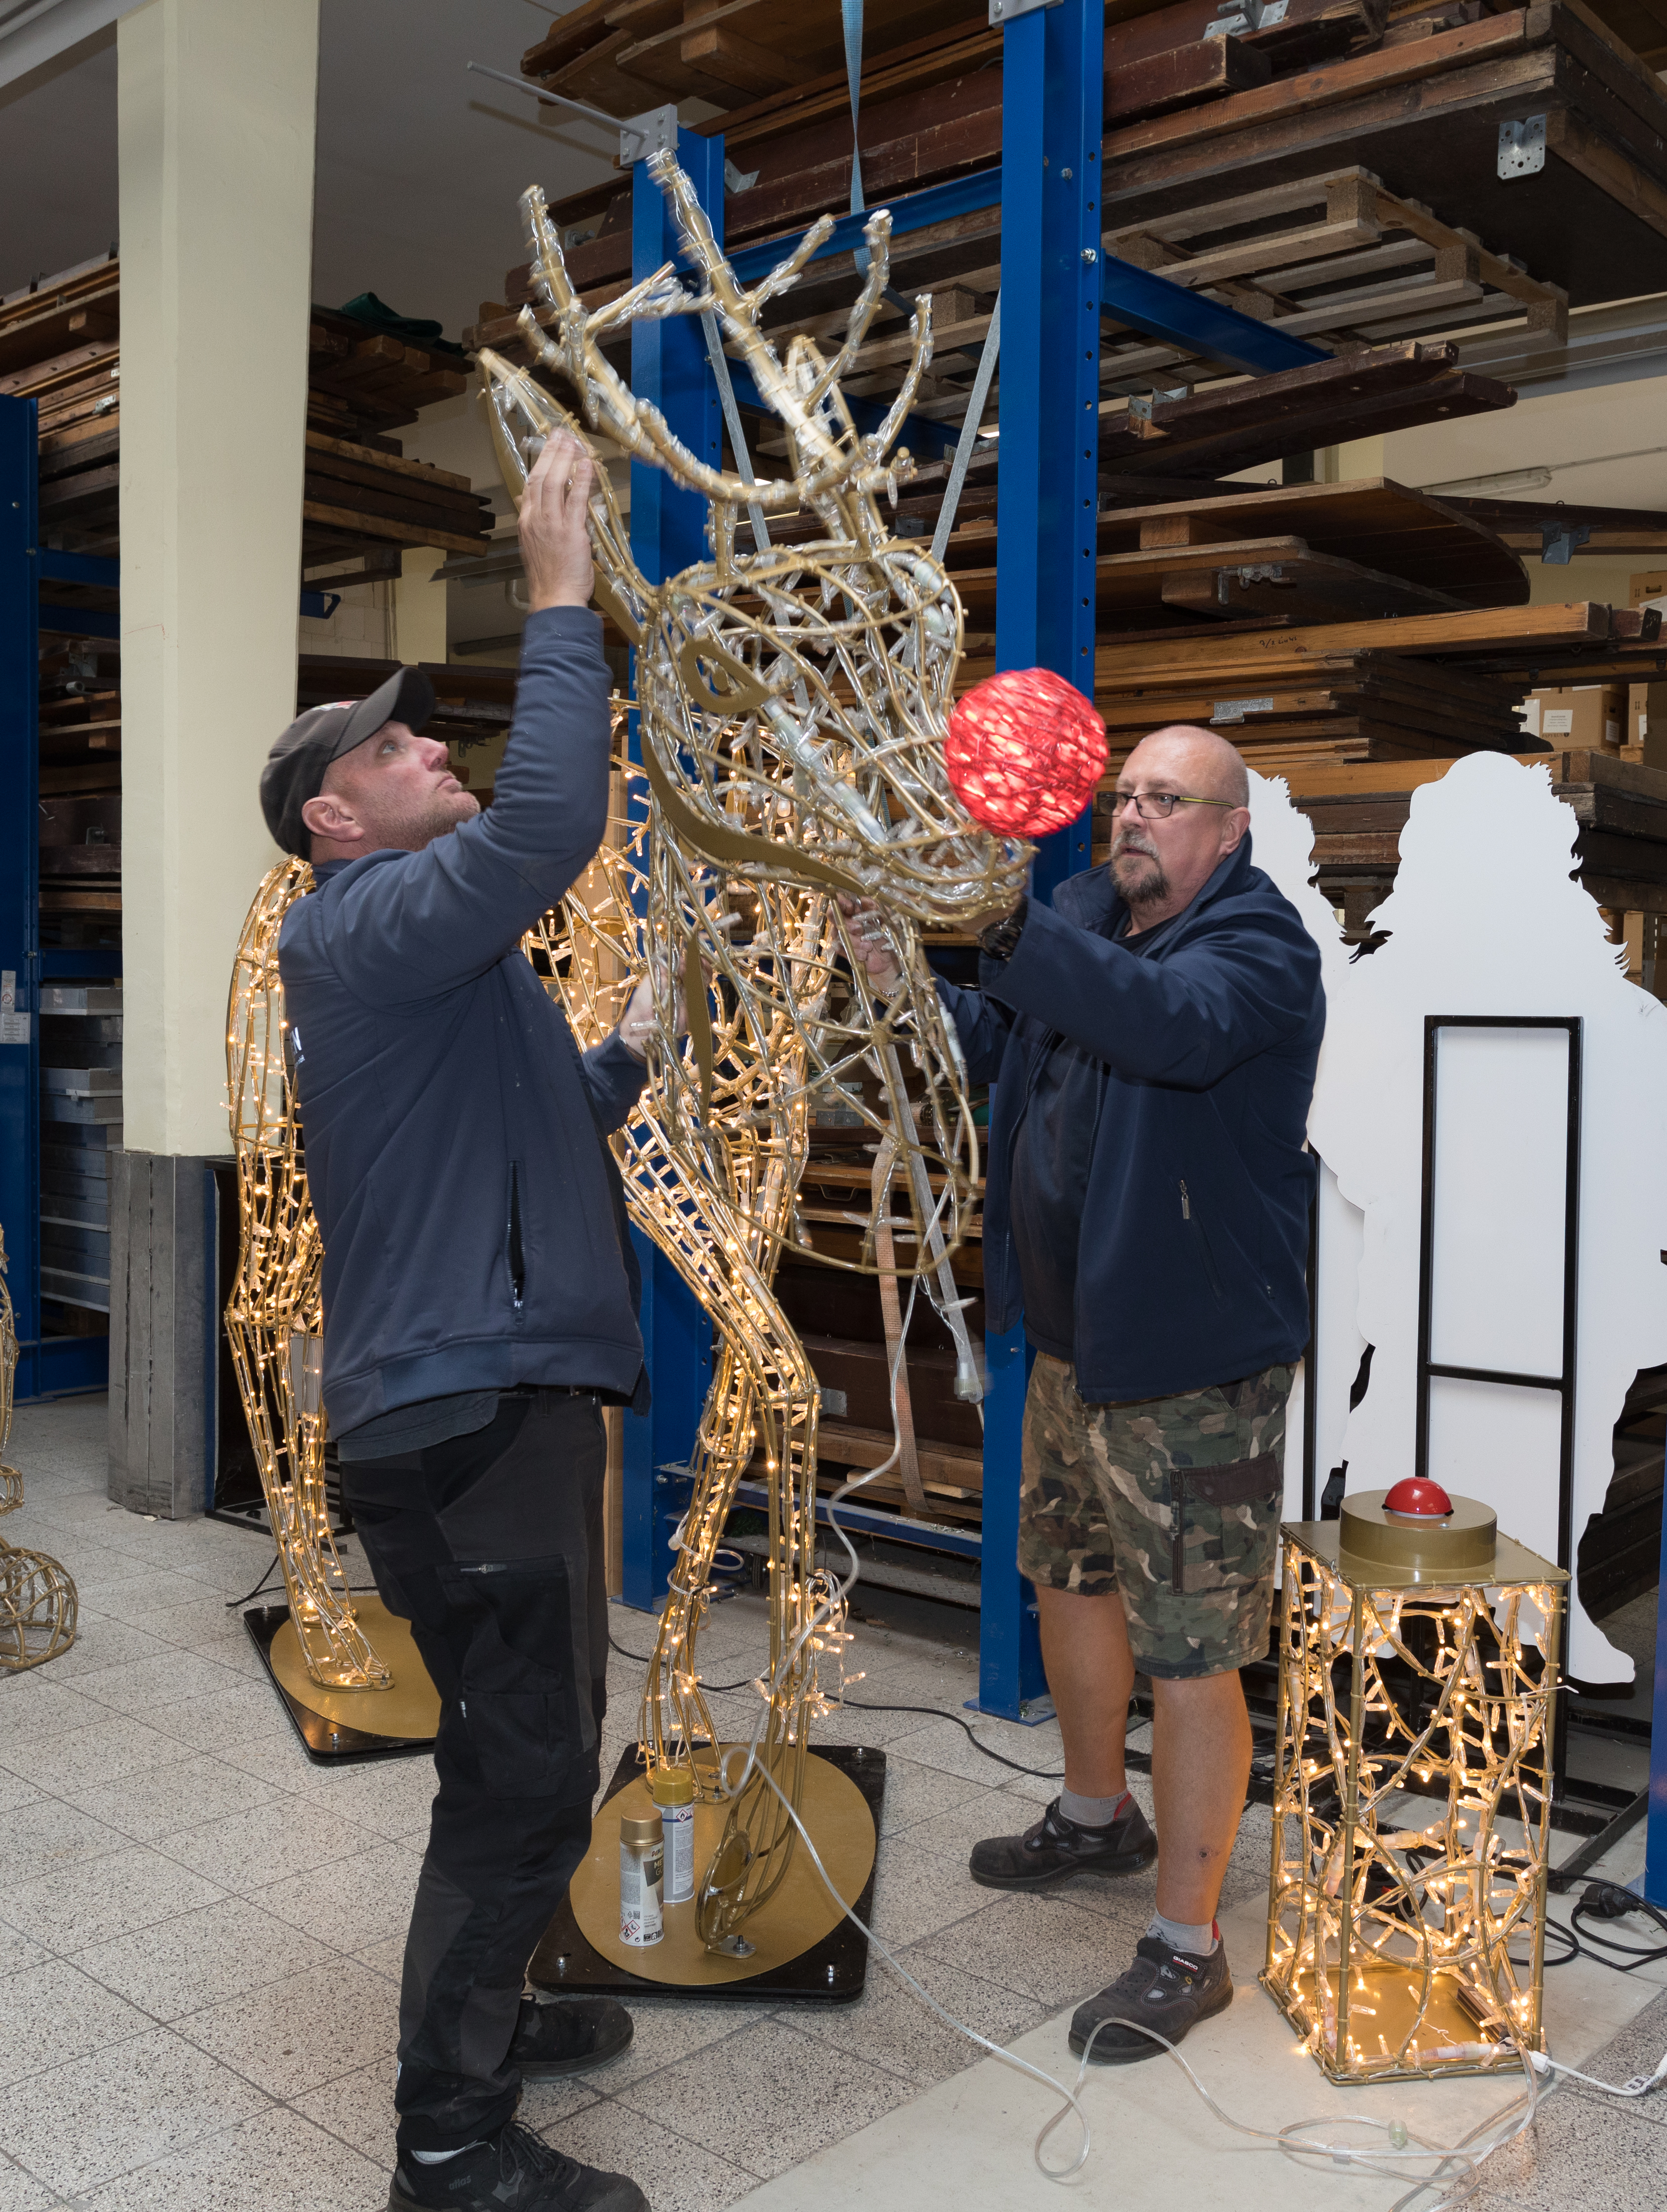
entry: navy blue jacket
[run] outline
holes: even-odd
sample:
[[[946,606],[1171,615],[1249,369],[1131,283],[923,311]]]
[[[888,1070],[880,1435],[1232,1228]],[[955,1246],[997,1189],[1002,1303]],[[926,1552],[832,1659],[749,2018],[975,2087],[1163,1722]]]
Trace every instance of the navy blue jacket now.
[[[1145,957],[1110,940],[1124,909],[1108,869],[1099,868],[1062,883],[1051,908],[1034,900],[1011,960],[981,960],[979,991],[939,987],[957,1024],[973,1081],[993,1084],[984,1221],[986,1327],[1001,1334],[1019,1322],[1023,1300],[1008,1213],[1014,1143],[1034,1084],[1056,1036],[1069,1038],[1104,1064],[1082,1225],[1076,1296],[1076,1380],[1088,1401],[1140,1401],[1233,1381],[1300,1358],[1309,1334],[1306,1263],[1314,1168],[1303,1144],[1325,1017],[1320,956],[1294,908],[1252,861],[1248,836]]]
[[[523,933],[579,878],[604,835],[609,788],[609,685],[597,616],[583,609],[548,609],[527,620],[513,725],[489,810],[416,853],[385,849],[318,867],[315,889],[285,916],[279,945],[312,1201],[324,1239],[324,1397],[336,1435],[403,1406],[437,1396],[522,1384],[582,1384],[645,1402],[637,1275],[616,1170],[604,1138],[628,1117],[646,1071],[615,1036],[581,1056],[562,1012],[518,948]]]

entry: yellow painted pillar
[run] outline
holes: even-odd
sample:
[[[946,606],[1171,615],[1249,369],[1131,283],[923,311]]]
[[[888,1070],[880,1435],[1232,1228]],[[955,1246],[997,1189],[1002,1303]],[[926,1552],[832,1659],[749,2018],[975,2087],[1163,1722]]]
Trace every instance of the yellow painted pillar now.
[[[259,878],[276,856],[258,806],[258,773],[269,745],[294,713],[319,0],[149,0],[123,16],[118,30],[119,203],[123,326],[120,481],[124,809],[124,1149],[112,1162],[112,1495],[154,1512],[202,1510],[212,1449],[214,1275],[208,1158],[227,1155],[224,1026],[228,981],[240,924]]]
[[[395,586],[395,658],[407,664],[446,663],[447,657],[447,586],[445,581],[433,581],[433,572],[446,556],[435,548],[405,549],[402,556],[402,573]]]

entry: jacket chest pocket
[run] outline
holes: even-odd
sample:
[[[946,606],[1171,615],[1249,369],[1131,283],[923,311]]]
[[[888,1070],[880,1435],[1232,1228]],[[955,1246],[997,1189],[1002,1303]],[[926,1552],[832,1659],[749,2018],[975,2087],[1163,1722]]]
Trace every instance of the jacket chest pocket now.
[[[510,1162],[506,1231],[506,1255],[514,1311],[518,1315],[524,1308],[526,1276],[521,1207],[521,1168],[518,1161]]]
[[[1282,1492],[1282,1459],[1279,1454],[1270,1452],[1214,1467],[1173,1468],[1170,1472],[1172,1586],[1177,1595],[1242,1587],[1260,1580],[1271,1565],[1277,1538],[1278,1510]]]

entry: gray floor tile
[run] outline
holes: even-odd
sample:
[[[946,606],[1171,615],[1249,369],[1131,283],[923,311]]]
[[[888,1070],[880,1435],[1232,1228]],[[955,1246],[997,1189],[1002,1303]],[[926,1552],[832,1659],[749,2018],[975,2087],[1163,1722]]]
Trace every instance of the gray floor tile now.
[[[154,2023],[67,1961],[55,1960],[0,1978],[0,2086],[39,2073],[50,2073],[89,2053],[149,2029]]]
[[[47,1962],[52,1954],[46,1948],[36,1942],[16,1929],[0,1922],[0,1977],[17,1972]]]
[[[252,1681],[222,1668],[225,1687],[171,1705],[152,1715],[155,1725],[189,1749],[222,1758],[229,1764],[259,1773],[269,1753],[276,1747],[292,1753],[288,1771],[304,1777],[311,1765],[300,1749],[285,1711],[270,1684]]]
[[[303,1931],[241,1899],[227,1899],[176,1922],[89,1948],[77,1956],[86,1972],[159,2020],[173,2021],[330,1959],[329,1948]]]
[[[82,1693],[114,1711],[147,1723],[162,1718],[180,1703],[222,1693],[233,1678],[228,1669],[197,1651],[153,1644],[148,1656],[80,1677],[76,1686]]]
[[[10,1887],[0,1898],[0,1912],[8,1923],[54,1951],[66,1954],[167,1921],[212,1903],[224,1893],[216,1885],[144,1846],[136,1844],[86,1864],[62,1869],[33,1881]]]
[[[375,1834],[391,1838],[427,1829],[437,1783],[432,1756],[415,1754],[404,1757],[383,1759],[332,1772],[311,1765],[306,1790],[308,1799],[337,1817]]]
[[[77,2196],[264,2109],[267,2101],[255,2088],[165,2028],[157,2028],[76,2062],[74,2096],[67,2096],[61,2075],[39,2075],[10,2087],[0,2104],[0,2144],[19,2164],[64,2196]]]
[[[758,2178],[730,2160],[693,2145],[679,2114],[669,2125],[610,2100],[599,2101],[539,2132],[559,2150],[600,2170],[625,2173],[636,2181],[648,2198],[654,2212],[718,2212],[755,2188]]]
[[[676,2112],[677,2130],[718,2158],[735,2162],[762,2179],[779,2173],[824,2145],[855,2131],[913,2094],[913,2084],[869,2062],[804,2035],[779,2019],[767,2019],[621,2091],[608,2101],[647,2117]]]
[[[997,1894],[970,1883],[964,1858],[932,1850],[909,1830],[899,1836],[882,1838],[878,1851],[871,1924],[876,1934],[891,1948],[907,1945],[988,1910]]]
[[[598,2092],[613,2097],[624,2088],[743,2030],[760,2016],[756,2007],[674,1996],[659,1998],[633,1994],[627,2003],[634,2026],[632,2043],[616,2060],[580,2080],[593,2084]]]
[[[147,1615],[201,1599],[203,1586],[195,1577],[167,1569],[157,1571],[141,1569],[136,1575],[100,1588],[96,1594],[100,1610],[130,1624],[142,1626]]]
[[[177,1741],[130,1717],[100,1705],[99,1718],[62,1737],[34,1738],[5,1754],[11,1769],[42,1788],[64,1796],[80,1794],[135,1773],[154,1771],[178,1761],[183,1754]]]
[[[1633,2077],[1649,2078],[1667,2052],[1667,1994],[1652,2000],[1615,2039],[1583,2064],[1580,2070],[1600,2081],[1623,2087]],[[1628,2101],[1628,2109],[1641,2118],[1667,2128],[1667,2084],[1663,2084],[1645,2099]],[[1612,2109],[1614,2100],[1577,2081],[1567,2080],[1562,2084],[1574,2095],[1596,2099]],[[1663,2195],[1667,2197],[1667,2171],[1664,2167]]]
[[[83,2201],[92,2212],[379,2212],[387,2199],[388,2172],[289,2109],[265,2112],[111,2182]]]
[[[95,1859],[125,1847],[130,1840],[114,1828],[81,1810],[47,1796],[7,1814],[0,1823],[0,1896],[13,1883],[61,1868]]]
[[[807,2035],[862,2056],[922,2087],[948,2077],[989,2055],[933,2014],[881,1958],[872,1957],[863,1996],[854,2007],[791,2007],[779,2015]],[[1047,2016],[1046,2008],[1032,1998],[946,1965],[920,1950],[902,1953],[900,1962],[946,2011],[989,2040],[1003,2045],[1041,2024]]]
[[[156,1842],[178,1832],[189,1824],[193,1832],[264,1806],[281,1807],[287,1800],[276,1786],[208,1755],[190,1753],[180,1748],[182,1755],[155,1771],[132,1774],[70,1798],[69,1802],[138,1841]],[[171,1849],[167,1852],[228,1887],[246,1886],[233,1877],[239,1869],[211,1863]]]
[[[40,2183],[0,2157],[0,2212],[50,2212],[60,2201]]]
[[[409,1925],[421,1863],[420,1854],[396,1842],[378,1842],[349,1857],[331,1859],[328,1881],[319,1881],[313,1874],[294,1874],[252,1892],[252,1900],[275,1916],[306,1929],[334,1948],[349,1953],[371,1942],[402,1935]]]
[[[0,1770],[0,1814],[9,1814],[27,1805],[40,1802],[44,1794],[33,1784],[4,1770]]]
[[[387,2172],[394,2162],[396,2117],[393,2102],[396,2068],[392,2054],[290,2099],[293,2108],[326,2132],[342,2141]]]
[[[1008,1772],[985,1756],[968,1739],[963,1729],[950,1719],[918,1721],[891,1741],[902,1755],[987,1787],[1000,1781]],[[1027,1765],[1046,1765],[1052,1762],[1041,1756],[1030,1731],[998,1721],[981,1718],[975,1723],[980,1738],[1008,1757]]]
[[[52,1680],[56,1683],[75,1685],[81,1677],[142,1659],[155,1650],[155,1639],[143,1631],[113,1619],[83,1610],[79,1614],[77,1638],[69,1650],[50,1662]]]
[[[176,2022],[179,2033],[276,2098],[289,2099],[343,2076],[384,2052],[391,2064],[397,2044],[397,1990],[393,1984],[350,1960],[338,1959],[198,2011]]]
[[[109,1720],[109,1708],[82,1696],[65,1680],[53,1678],[50,1667],[0,1680],[0,1767],[22,1773],[20,1756],[27,1747],[42,1742],[57,1743],[80,1729]]]
[[[361,1964],[398,1984],[402,1978],[405,1939],[403,1932],[352,1954]]]
[[[1660,2127],[1618,2101],[1576,2098],[1561,2090],[1543,2100],[1533,2128],[1496,2154],[1482,2168],[1483,2189],[1475,2202],[1481,2212],[1502,2212],[1502,2200],[1527,2212],[1567,2212],[1578,2204],[1602,2205],[1604,2212],[1659,2212],[1667,2187],[1667,2142]]]
[[[932,1824],[959,1807],[986,1803],[993,1793],[987,1787],[912,1760],[898,1751],[888,1751],[880,1831],[884,1835],[918,1825],[929,1832]]]
[[[367,1831],[319,1808],[316,1802],[281,1794],[253,1777],[221,1766],[252,1791],[264,1793],[258,1803],[221,1820],[205,1816],[202,1823],[183,1827],[177,1816],[173,1832],[161,1835],[155,1847],[240,1894],[247,1894],[339,1859],[361,1853],[376,1840]]]
[[[1115,1979],[1129,1964],[1148,1915],[1143,1911],[1124,1926],[1059,1898],[978,1892],[995,1898],[992,1908],[921,1941],[921,1953],[1030,1996],[1051,2012],[1082,1999]]]

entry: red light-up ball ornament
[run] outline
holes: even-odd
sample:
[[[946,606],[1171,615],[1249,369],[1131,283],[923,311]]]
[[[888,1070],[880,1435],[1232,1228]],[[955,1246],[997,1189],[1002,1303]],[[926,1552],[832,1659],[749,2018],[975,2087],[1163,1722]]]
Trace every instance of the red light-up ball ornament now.
[[[949,717],[945,747],[945,767],[952,787],[973,819],[1003,836],[1036,836],[1060,829],[1081,815],[1106,763],[1107,744],[1105,726],[1088,702],[1070,684],[1048,669],[1000,672],[976,684],[957,702]]]

